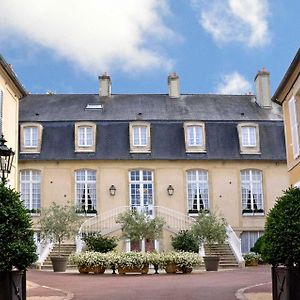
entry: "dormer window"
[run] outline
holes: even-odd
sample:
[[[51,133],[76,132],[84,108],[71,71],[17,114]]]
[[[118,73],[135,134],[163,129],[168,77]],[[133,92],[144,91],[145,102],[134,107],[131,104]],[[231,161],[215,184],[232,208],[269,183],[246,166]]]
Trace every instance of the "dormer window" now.
[[[132,122],[134,123],[130,123],[129,132],[130,130],[130,152],[147,152],[147,153],[151,152],[151,146],[150,127],[150,123],[144,122]]]
[[[75,126],[75,151],[78,152],[94,152],[96,147],[96,124],[89,122],[85,122],[83,123],[76,123]]]
[[[185,140],[186,152],[204,152],[206,151],[205,146],[205,126],[203,122],[186,122],[185,124],[184,122]]]
[[[23,123],[25,124],[21,124],[21,152],[30,152],[35,153],[40,152],[42,139],[42,130],[43,128],[41,124],[33,123]]]
[[[257,124],[247,123],[240,123],[242,124],[238,124],[238,130],[240,145],[240,150],[241,154],[260,154],[259,132],[259,128]]]

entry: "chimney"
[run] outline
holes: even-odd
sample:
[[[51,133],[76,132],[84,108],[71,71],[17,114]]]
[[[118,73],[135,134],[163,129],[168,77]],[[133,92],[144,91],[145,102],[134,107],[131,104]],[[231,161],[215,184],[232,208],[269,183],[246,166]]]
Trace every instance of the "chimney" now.
[[[168,81],[169,97],[172,98],[179,98],[180,96],[179,76],[174,72],[175,73],[171,73],[168,77]]]
[[[99,96],[102,97],[110,97],[111,95],[111,80],[109,75],[105,72],[103,75],[98,77],[99,81]]]
[[[256,94],[257,102],[259,106],[267,108],[267,107],[271,107],[270,87],[270,73],[263,67],[262,71],[258,71],[257,75],[256,75],[254,80],[256,88]]]

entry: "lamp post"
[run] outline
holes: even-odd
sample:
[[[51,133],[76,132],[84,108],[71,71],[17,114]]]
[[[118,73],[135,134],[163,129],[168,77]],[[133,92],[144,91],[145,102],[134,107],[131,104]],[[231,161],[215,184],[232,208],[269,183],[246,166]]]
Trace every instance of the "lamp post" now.
[[[5,183],[9,173],[11,172],[12,162],[13,164],[14,153],[11,148],[9,148],[4,144],[7,142],[4,138],[3,133],[0,138],[0,165],[1,175],[0,173],[1,180],[3,184]]]

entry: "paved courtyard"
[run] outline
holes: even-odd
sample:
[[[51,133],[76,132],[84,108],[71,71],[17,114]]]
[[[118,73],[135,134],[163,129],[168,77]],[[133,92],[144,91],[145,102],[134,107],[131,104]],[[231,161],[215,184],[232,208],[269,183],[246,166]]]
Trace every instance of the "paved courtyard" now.
[[[236,270],[231,270],[215,272],[194,272],[190,274],[178,274],[174,275],[164,274],[156,275],[152,274],[144,275],[112,275],[110,271],[102,275],[83,275],[76,272],[58,273],[47,271],[29,270],[27,274],[27,279],[29,283],[28,293],[27,291],[28,300],[57,299],[61,300],[65,299],[86,300],[98,299],[105,300],[133,300],[166,300],[170,299],[175,300],[197,300],[201,299],[210,300],[235,300],[239,295],[240,299],[269,299],[271,290],[271,274],[269,265],[261,267],[255,267]],[[244,294],[237,291],[248,287],[252,287],[245,290],[244,292],[249,294]],[[255,298],[253,292],[259,296]]]

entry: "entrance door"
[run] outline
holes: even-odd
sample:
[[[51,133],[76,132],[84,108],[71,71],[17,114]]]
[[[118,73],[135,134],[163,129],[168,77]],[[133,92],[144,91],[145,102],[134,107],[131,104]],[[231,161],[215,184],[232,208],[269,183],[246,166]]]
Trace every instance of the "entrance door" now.
[[[153,204],[153,172],[148,170],[134,170],[129,172],[130,206],[140,212],[144,212],[148,215],[152,216],[154,215]]]

